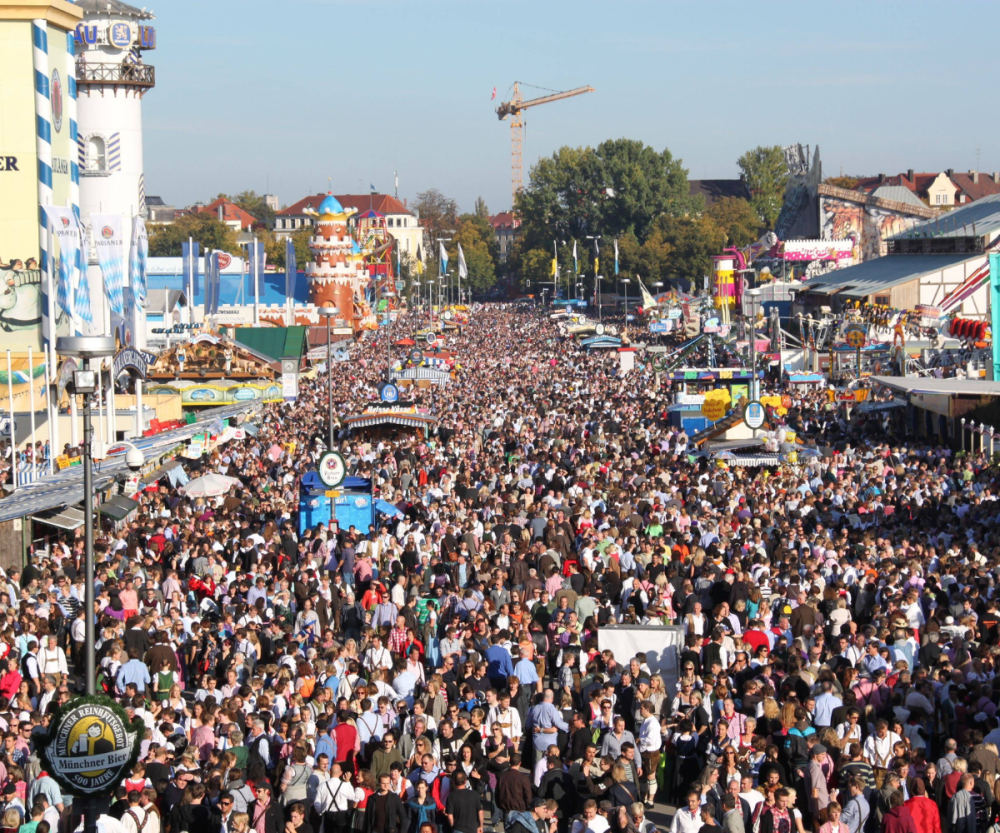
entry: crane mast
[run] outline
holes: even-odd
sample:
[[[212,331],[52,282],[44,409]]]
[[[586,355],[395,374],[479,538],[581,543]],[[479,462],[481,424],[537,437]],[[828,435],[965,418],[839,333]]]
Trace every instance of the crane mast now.
[[[522,158],[524,121],[522,113],[527,108],[557,101],[595,91],[592,86],[584,86],[524,101],[521,96],[519,82],[514,82],[511,100],[501,103],[496,110],[499,120],[505,120],[510,116],[511,132],[512,191],[512,212],[517,193],[523,188]]]

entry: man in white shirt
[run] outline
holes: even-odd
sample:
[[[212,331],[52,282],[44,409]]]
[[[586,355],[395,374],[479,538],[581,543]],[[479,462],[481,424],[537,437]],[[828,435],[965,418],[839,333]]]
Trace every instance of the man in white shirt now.
[[[508,738],[518,747],[523,733],[520,716],[517,710],[510,707],[510,693],[505,691],[500,694],[500,703],[490,709],[487,718],[487,731],[492,734],[492,727],[494,723],[500,723],[504,736]]]
[[[647,778],[647,792],[645,803],[646,807],[653,807],[657,787],[656,776],[661,755],[662,738],[659,722],[655,716],[655,707],[651,701],[647,700],[640,704],[640,717],[642,721],[637,742],[638,748],[641,754],[642,766]]]
[[[364,659],[364,667],[370,671],[377,669],[390,670],[393,665],[391,653],[382,645],[381,638],[377,635],[372,637],[371,647],[365,652]]]
[[[348,781],[342,778],[342,770],[340,764],[334,763],[331,768],[330,777],[318,790],[313,805],[314,809],[324,821],[323,830],[336,830],[343,829],[346,825],[350,804],[355,798],[355,790]]]
[[[701,815],[701,799],[700,794],[696,789],[688,792],[686,800],[686,806],[677,810],[673,818],[670,828],[670,833],[698,833],[702,826]]]
[[[37,657],[40,670],[42,674],[50,674],[59,679],[64,679],[68,674],[68,667],[64,651],[58,644],[57,635],[49,635],[46,640],[46,646],[40,649]]]

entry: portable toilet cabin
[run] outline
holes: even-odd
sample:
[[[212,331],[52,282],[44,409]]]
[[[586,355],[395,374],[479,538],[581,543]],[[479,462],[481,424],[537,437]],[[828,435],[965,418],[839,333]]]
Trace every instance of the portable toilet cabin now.
[[[328,524],[333,518],[341,529],[347,529],[352,525],[363,535],[367,534],[369,526],[375,523],[375,510],[371,479],[348,476],[334,491],[322,483],[317,472],[313,470],[303,475],[300,492],[299,535],[306,529],[314,528],[319,524]],[[327,497],[328,490],[340,493],[335,497]]]

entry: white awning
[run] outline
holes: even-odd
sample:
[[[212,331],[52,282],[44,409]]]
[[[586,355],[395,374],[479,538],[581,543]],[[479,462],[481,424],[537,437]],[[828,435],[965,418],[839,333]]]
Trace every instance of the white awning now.
[[[718,458],[732,466],[751,467],[756,467],[768,465],[778,465],[779,461],[779,455],[775,454],[764,454],[762,455],[735,455]]]
[[[33,520],[66,530],[74,530],[84,525],[85,521],[85,516],[82,510],[74,506],[64,508],[57,510],[52,510],[38,513],[32,516]]]

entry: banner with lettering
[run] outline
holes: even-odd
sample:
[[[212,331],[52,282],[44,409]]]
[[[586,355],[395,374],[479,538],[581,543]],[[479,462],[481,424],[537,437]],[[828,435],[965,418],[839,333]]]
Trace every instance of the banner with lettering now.
[[[124,299],[123,295],[124,279],[124,245],[122,217],[118,215],[91,214],[92,230],[98,260],[103,278],[105,293],[112,311],[120,317],[124,317]]]
[[[59,281],[57,289],[57,304],[69,317],[73,315],[73,299],[80,276],[78,252],[81,250],[82,240],[81,228],[72,209],[45,205],[43,208],[53,235],[59,240],[60,254],[58,267],[59,273]]]

